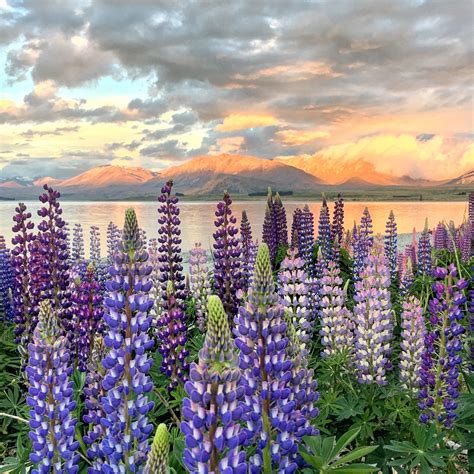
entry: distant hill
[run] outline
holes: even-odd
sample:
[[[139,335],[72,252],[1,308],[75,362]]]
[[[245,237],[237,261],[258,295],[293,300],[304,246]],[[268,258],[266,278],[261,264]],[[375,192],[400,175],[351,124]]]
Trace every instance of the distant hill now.
[[[472,170],[460,176],[445,183],[445,185],[451,185],[449,186],[460,185],[474,185],[474,170]]]

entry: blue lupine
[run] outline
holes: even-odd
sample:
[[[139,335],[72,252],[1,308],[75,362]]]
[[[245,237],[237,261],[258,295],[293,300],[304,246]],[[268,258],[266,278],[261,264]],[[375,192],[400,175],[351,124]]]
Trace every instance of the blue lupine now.
[[[27,404],[31,407],[29,424],[32,447],[30,458],[34,465],[32,474],[60,473],[65,472],[75,474],[79,469],[78,465],[79,457],[76,452],[80,443],[74,440],[74,436],[76,421],[72,416],[76,404],[73,400],[72,366],[68,349],[68,342],[59,325],[57,314],[53,312],[50,301],[45,300],[40,303],[38,322],[31,341],[28,346],[29,360],[26,371],[29,381]]]
[[[433,275],[436,280],[433,284],[434,295],[429,303],[430,319],[425,338],[425,349],[423,353],[420,374],[420,388],[418,405],[421,411],[420,421],[424,423],[433,422],[439,426],[450,428],[457,415],[456,411],[458,404],[457,400],[459,395],[461,355],[462,345],[461,337],[465,330],[462,324],[463,314],[462,307],[467,300],[463,292],[467,287],[469,282],[458,277],[455,265],[450,265],[448,269],[439,267],[433,271]]]
[[[279,193],[277,191],[273,204],[273,211],[275,226],[275,231],[277,244],[277,248],[281,246],[286,247],[288,246],[288,233],[286,211],[282,201]]]
[[[12,320],[14,312],[12,297],[13,283],[13,274],[12,261],[9,249],[6,246],[5,241],[3,236],[0,236],[0,312],[4,320]]]
[[[152,303],[147,294],[151,287],[150,275],[151,269],[147,263],[148,255],[143,249],[139,237],[137,219],[133,209],[128,209],[125,214],[125,222],[119,249],[114,255],[114,264],[109,268],[110,278],[107,284],[108,295],[105,300],[107,309],[105,315],[106,329],[104,340],[108,350],[103,362],[106,372],[102,385],[107,394],[101,398],[105,416],[100,420],[105,432],[100,448],[105,457],[104,465],[105,473],[138,472],[145,464],[149,448],[148,439],[153,427],[146,416],[154,405],[145,395],[152,390],[153,385],[148,373],[153,363],[147,352],[153,347],[153,342],[148,335],[151,319],[148,312]]]
[[[398,248],[397,230],[397,226],[393,210],[391,210],[386,225],[386,232],[384,238],[384,254],[388,262],[391,276],[392,280],[395,280],[397,276]]]
[[[199,361],[190,366],[190,379],[186,382],[185,387],[188,397],[184,399],[182,412],[184,420],[180,425],[185,438],[184,462],[190,473],[197,474],[205,472],[227,472],[247,474],[247,467],[245,452],[241,448],[246,436],[239,423],[243,416],[242,401],[244,393],[239,366],[239,359],[229,326],[228,319],[221,302],[217,296],[211,295],[208,301],[208,320],[206,336],[203,347],[199,352]]]
[[[265,209],[265,213],[263,225],[262,236],[262,242],[266,244],[269,248],[271,258],[274,263],[277,251],[277,238],[274,219],[272,210],[273,202],[268,203],[268,201]]]
[[[447,248],[448,235],[446,227],[442,222],[439,222],[435,230],[434,235],[434,248],[437,250],[443,250]]]
[[[429,232],[428,228],[428,224],[427,220],[426,220],[424,229],[420,236],[418,246],[418,265],[417,270],[420,275],[431,275],[432,271],[431,241]]]
[[[323,200],[320,212],[319,220],[318,225],[318,235],[317,242],[322,255],[322,260],[324,265],[327,265],[332,258],[331,226],[329,210],[326,199],[323,195]]]
[[[71,258],[73,262],[82,262],[84,259],[85,249],[84,242],[84,238],[82,226],[79,222],[74,225],[73,231],[72,246]]]

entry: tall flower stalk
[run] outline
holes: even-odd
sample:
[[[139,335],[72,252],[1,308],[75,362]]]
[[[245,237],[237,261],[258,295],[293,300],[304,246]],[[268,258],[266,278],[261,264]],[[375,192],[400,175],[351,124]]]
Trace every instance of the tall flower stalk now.
[[[428,227],[428,221],[426,220],[424,229],[420,236],[419,240],[418,249],[418,265],[417,269],[419,275],[431,275],[432,271],[431,240]]]
[[[288,244],[288,232],[286,212],[285,208],[282,201],[279,193],[277,191],[273,204],[273,212],[275,224],[275,231],[276,235],[277,249],[282,246],[287,248]]]
[[[331,238],[334,244],[337,240],[341,246],[344,240],[344,201],[342,196],[339,193],[334,205],[333,220],[331,228]]]
[[[84,238],[82,225],[79,223],[75,223],[73,230],[72,247],[71,258],[74,263],[82,262],[84,260],[85,254]]]
[[[105,300],[107,310],[104,316],[106,323],[106,333],[104,339],[108,351],[102,363],[106,371],[102,385],[107,394],[101,399],[105,415],[100,421],[105,431],[101,449],[105,456],[104,467],[109,472],[137,472],[145,464],[149,448],[148,439],[153,427],[146,416],[153,407],[153,402],[148,401],[146,394],[152,390],[153,384],[148,375],[153,360],[146,353],[154,346],[148,335],[151,319],[148,312],[152,303],[147,295],[152,285],[149,279],[151,268],[147,264],[148,255],[142,248],[135,211],[127,208],[121,242],[118,251],[114,255],[114,263],[109,270],[110,278],[107,284],[108,295]]]
[[[12,321],[14,311],[12,298],[13,280],[13,271],[10,251],[6,246],[5,241],[3,236],[0,236],[0,311],[3,315],[4,321]]]
[[[207,315],[207,301],[208,297],[211,293],[211,284],[209,278],[208,255],[207,251],[203,248],[200,243],[196,243],[189,255],[189,260],[190,290],[195,302],[197,324],[200,330],[204,331],[206,327]]]
[[[278,243],[277,240],[277,236],[275,226],[275,222],[272,207],[273,209],[273,203],[271,199],[269,199],[266,206],[265,210],[264,223],[263,221],[262,241],[269,247],[270,255],[273,263],[276,257]]]
[[[447,248],[448,234],[446,227],[442,222],[439,222],[434,232],[434,246],[435,250],[443,250]]]
[[[319,249],[321,250],[322,262],[326,266],[332,258],[332,250],[331,227],[329,210],[325,196],[323,196],[323,200],[320,212],[319,220],[318,225],[318,238],[317,240]]]
[[[121,237],[119,228],[112,222],[109,222],[107,229],[107,259],[110,265],[112,263],[115,252],[117,252]]]
[[[391,210],[386,224],[386,232],[384,238],[384,254],[388,262],[392,281],[396,280],[397,276],[398,248],[397,224],[394,216],[393,210]]]
[[[90,260],[94,261],[97,265],[101,258],[100,237],[100,229],[96,226],[90,226]]]
[[[249,279],[252,273],[253,267],[251,267],[251,254],[253,250],[252,230],[247,214],[243,209],[240,227],[240,231],[242,252],[242,290],[246,292],[249,286]]]

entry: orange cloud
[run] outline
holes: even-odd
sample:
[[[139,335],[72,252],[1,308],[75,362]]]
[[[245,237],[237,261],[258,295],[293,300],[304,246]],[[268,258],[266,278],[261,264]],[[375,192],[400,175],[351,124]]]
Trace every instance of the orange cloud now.
[[[217,140],[216,145],[211,147],[210,154],[233,153],[240,152],[245,142],[245,138],[242,136],[235,136],[233,137],[228,137],[222,138]]]
[[[224,119],[223,123],[215,127],[216,131],[228,132],[259,127],[265,127],[279,124],[280,123],[278,119],[272,115],[266,114],[248,114],[234,113],[236,114],[231,114]]]
[[[301,145],[320,139],[328,139],[331,135],[329,132],[321,130],[302,130],[290,129],[288,130],[283,130],[276,133],[277,138],[283,145],[288,146],[294,146]]]

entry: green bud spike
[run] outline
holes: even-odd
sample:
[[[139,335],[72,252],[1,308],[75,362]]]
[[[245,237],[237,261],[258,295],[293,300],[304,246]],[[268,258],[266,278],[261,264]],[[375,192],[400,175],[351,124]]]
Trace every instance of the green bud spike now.
[[[139,237],[139,229],[136,214],[134,209],[128,208],[125,212],[125,218],[122,237],[122,241],[125,247],[125,251],[133,251],[138,249],[141,245]]]
[[[39,312],[38,321],[36,329],[41,337],[48,343],[54,343],[58,338],[61,334],[61,331],[56,313],[53,311],[50,300],[45,300],[40,302],[39,307]]]
[[[394,219],[395,216],[394,215],[393,209],[392,211],[391,209],[389,216],[390,219]]]
[[[172,281],[170,279],[167,283],[166,291],[168,296],[174,293],[174,285]]]
[[[424,231],[426,234],[429,230],[428,223],[428,218],[426,218],[425,221]]]
[[[167,427],[165,424],[161,423],[157,427],[153,441],[144,470],[144,474],[169,474],[169,452],[170,446],[169,435]]]
[[[249,301],[252,300],[254,304],[265,305],[269,303],[272,298],[274,298],[274,286],[272,270],[269,249],[267,243],[263,243],[259,246],[254,269],[254,273],[251,288],[251,294],[249,294]]]
[[[271,187],[268,187],[267,196],[267,205],[270,206],[273,204],[273,196]]]
[[[274,203],[280,206],[283,204],[281,198],[280,194],[277,192],[275,196]]]

